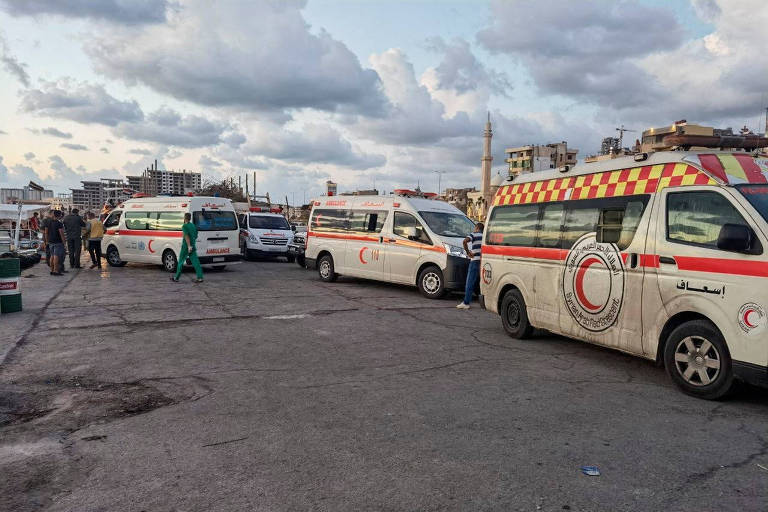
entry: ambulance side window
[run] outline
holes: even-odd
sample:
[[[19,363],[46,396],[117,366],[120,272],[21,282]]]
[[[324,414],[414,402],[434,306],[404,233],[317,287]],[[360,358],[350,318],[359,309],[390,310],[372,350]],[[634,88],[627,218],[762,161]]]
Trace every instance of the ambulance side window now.
[[[667,194],[667,240],[674,242],[696,245],[708,248],[717,249],[717,244],[721,229],[726,224],[735,224],[749,227],[749,225],[727,198],[717,192],[703,191],[694,192],[679,192]],[[756,248],[756,254],[760,254],[763,248]]]
[[[402,212],[395,212],[393,227],[393,233],[396,235],[407,239],[408,237],[407,228],[415,228],[417,241],[424,243],[430,244],[432,243],[420,222],[412,215]]]
[[[238,217],[238,221],[239,227],[244,229],[247,228],[247,216],[243,214],[239,214]]]
[[[539,214],[539,206],[535,204],[528,205],[514,205],[498,207],[494,209],[486,231],[486,244],[491,245],[532,247],[535,241]]]
[[[166,231],[179,231],[182,229],[184,212],[160,212],[155,223],[155,229]]]
[[[560,244],[564,207],[562,203],[556,204],[545,204],[542,209],[541,220],[539,226],[537,247],[552,248],[558,248]]]
[[[351,212],[350,221],[350,230],[357,232],[371,232],[378,233],[382,229],[388,213],[387,211],[356,210]]]
[[[106,228],[118,226],[122,212],[118,211],[116,212],[112,212],[104,222],[104,227]]]
[[[563,230],[563,249],[568,249],[572,248],[576,241],[585,234],[594,232],[598,221],[599,211],[596,206],[590,207],[575,201],[567,210]]]
[[[310,230],[320,232],[344,232],[349,230],[349,211],[336,209],[315,209],[312,214],[312,218],[310,224]]]

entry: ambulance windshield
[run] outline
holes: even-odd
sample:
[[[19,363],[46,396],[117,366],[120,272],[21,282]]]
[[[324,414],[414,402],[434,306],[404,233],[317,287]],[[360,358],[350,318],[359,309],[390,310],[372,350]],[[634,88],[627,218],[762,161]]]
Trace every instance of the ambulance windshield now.
[[[255,215],[251,215],[249,221],[249,227],[257,229],[284,230],[291,230],[290,226],[285,218],[279,215],[271,216],[261,215],[263,216]]]
[[[745,197],[750,203],[762,216],[768,222],[768,184],[763,184],[761,185],[737,185],[736,187]]]
[[[474,229],[474,224],[469,218],[462,214],[430,211],[420,211],[419,213],[435,235],[458,238],[463,238],[469,235]]]

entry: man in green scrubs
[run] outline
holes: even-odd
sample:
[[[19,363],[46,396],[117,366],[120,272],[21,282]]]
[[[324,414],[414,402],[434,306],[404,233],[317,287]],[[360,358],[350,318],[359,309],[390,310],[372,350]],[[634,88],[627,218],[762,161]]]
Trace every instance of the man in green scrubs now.
[[[176,274],[171,279],[177,283],[182,272],[184,263],[188,256],[196,272],[196,282],[203,282],[203,272],[196,251],[196,241],[198,234],[197,228],[191,221],[191,213],[184,213],[184,223],[182,226],[183,239],[181,248],[181,252],[178,259]]]

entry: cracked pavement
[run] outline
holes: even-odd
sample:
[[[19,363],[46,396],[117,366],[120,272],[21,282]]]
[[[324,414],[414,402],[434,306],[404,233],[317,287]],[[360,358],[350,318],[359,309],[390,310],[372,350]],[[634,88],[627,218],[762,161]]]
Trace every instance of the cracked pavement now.
[[[0,318],[0,511],[63,511],[413,510],[766,511],[768,488],[768,399],[765,390],[743,389],[727,402],[707,402],[682,395],[654,363],[545,333],[523,342],[506,337],[497,316],[480,310],[456,311],[457,297],[435,302],[421,298],[416,289],[347,278],[328,285],[294,264],[264,261],[243,263],[224,272],[207,272],[204,285],[193,284],[188,271],[177,285],[156,267],[145,265],[74,273],[56,280],[39,266],[24,272],[38,277],[23,279],[25,312]],[[582,465],[600,466],[601,477],[582,476]]]

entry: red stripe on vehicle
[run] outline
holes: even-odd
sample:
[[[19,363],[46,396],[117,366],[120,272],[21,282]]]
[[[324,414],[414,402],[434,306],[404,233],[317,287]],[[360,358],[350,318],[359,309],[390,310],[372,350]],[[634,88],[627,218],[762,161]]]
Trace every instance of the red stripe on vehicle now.
[[[155,237],[156,238],[160,237],[179,238],[183,237],[183,231],[170,231],[148,230],[134,230],[120,229],[119,232],[113,233],[112,234],[122,235],[137,236]]]
[[[744,171],[749,183],[768,183],[768,181],[758,165],[757,165],[752,156],[745,154],[733,154],[734,158],[738,161]]]
[[[761,277],[768,277],[768,262],[750,261],[731,259],[709,258],[674,256],[679,270],[684,270],[713,273]]]
[[[308,232],[307,237],[313,236],[314,237],[335,239],[352,240],[365,241],[378,242],[380,238],[376,237],[353,235],[342,234],[332,233],[328,233]]]
[[[703,154],[699,155],[699,159],[705,170],[724,183],[728,183],[729,181],[722,164],[716,154]]]

